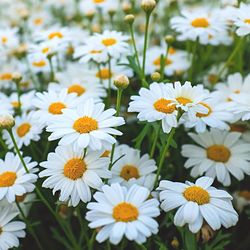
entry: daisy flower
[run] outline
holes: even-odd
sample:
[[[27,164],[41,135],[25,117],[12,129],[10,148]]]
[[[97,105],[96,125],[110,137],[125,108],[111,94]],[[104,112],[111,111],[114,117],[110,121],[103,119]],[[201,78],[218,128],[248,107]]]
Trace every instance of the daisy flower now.
[[[205,132],[207,126],[223,130],[229,130],[230,127],[227,123],[233,120],[234,116],[233,115],[230,111],[231,105],[230,103],[225,103],[221,102],[218,98],[210,98],[200,103],[200,104],[209,110],[207,114],[200,113],[196,113],[191,116],[195,119],[190,120],[184,116],[186,115],[184,113],[183,117],[184,123],[187,128],[191,128],[194,127],[197,133],[201,133]]]
[[[40,135],[42,132],[42,125],[38,124],[37,120],[35,119],[33,111],[28,114],[24,114],[20,116],[15,117],[15,125],[12,130],[13,132],[14,137],[20,150],[24,146],[22,145],[29,146],[31,142],[32,141],[39,141],[40,137]],[[12,140],[9,134],[5,129],[3,132],[3,138],[8,146],[9,149],[15,148]]]
[[[233,18],[234,24],[237,28],[236,32],[238,36],[245,36],[249,34],[250,34],[250,4],[240,3],[240,5],[238,9],[236,10],[235,14],[236,14]]]
[[[119,65],[116,64],[118,63],[112,60],[111,63],[111,71],[108,66],[108,65],[101,66],[99,70],[92,72],[94,71],[90,72],[93,73],[93,76],[95,79],[97,81],[107,89],[109,89],[109,87],[116,90],[117,89],[114,85],[114,78],[115,80],[117,76],[121,75],[125,75],[128,77],[132,77],[133,75],[133,71],[129,68],[125,66]],[[122,61],[118,62],[121,63],[122,63]],[[111,86],[108,85],[111,83]]]
[[[28,60],[30,64],[31,68],[35,73],[44,72],[50,72],[49,61],[45,55],[41,53],[38,53],[36,54],[33,53],[28,55]]]
[[[43,125],[50,125],[53,119],[57,119],[58,115],[62,115],[62,110],[66,108],[73,108],[77,106],[78,100],[75,93],[71,94],[68,94],[68,90],[64,88],[58,92],[55,91],[50,89],[46,92],[40,93],[36,93],[36,97],[33,100],[33,104],[37,109],[38,110],[34,112],[34,117]]]
[[[8,206],[4,207],[0,207],[0,249],[2,250],[6,250],[11,249],[15,247],[16,249],[19,245],[19,238],[24,238],[25,236],[25,230],[24,232],[25,226],[26,228],[25,223],[24,223],[20,221],[13,221],[13,220],[18,214],[19,213],[15,210],[11,209]]]
[[[5,114],[12,114],[14,113],[12,105],[10,103],[8,98],[5,94],[1,93],[0,94],[0,102],[1,104],[0,115]]]
[[[48,177],[43,183],[42,187],[53,189],[53,194],[58,191],[60,191],[59,200],[64,202],[69,201],[70,204],[75,207],[79,204],[80,200],[86,203],[91,200],[91,194],[90,187],[96,189],[100,189],[103,183],[101,178],[110,178],[111,174],[108,169],[109,163],[109,159],[106,157],[101,157],[102,152],[88,152],[84,156],[84,152],[81,148],[70,146],[58,146],[55,151],[55,153],[49,153],[47,161],[40,163],[40,166],[46,169],[39,173],[39,177]]]
[[[221,33],[225,34],[227,30],[227,26],[223,19],[217,13],[215,14],[211,13],[207,10],[203,9],[197,9],[190,11],[181,11],[181,17],[173,17],[170,21],[172,28],[180,34],[177,38],[182,41],[186,40],[190,40],[195,41],[198,39],[203,44],[208,44],[210,36],[215,37]]]
[[[233,196],[235,201],[235,205],[238,211],[241,212],[242,212],[245,207],[250,205],[250,191],[248,190],[240,190],[242,191],[238,191],[234,192]]]
[[[89,210],[86,215],[86,219],[90,221],[89,228],[101,228],[96,237],[96,240],[101,243],[109,238],[110,242],[116,246],[122,239],[125,236],[128,240],[135,241],[139,244],[145,243],[147,237],[149,237],[153,234],[157,234],[158,230],[158,223],[153,218],[158,216],[160,212],[158,207],[159,203],[156,199],[149,199],[149,190],[136,184],[129,188],[123,187],[117,183],[110,186],[106,185],[102,187],[102,192],[98,192],[93,195],[96,202],[91,202],[86,206]]]
[[[24,162],[25,162],[30,173],[27,173],[25,169],[18,156],[10,152],[9,151],[6,155],[4,160],[0,159],[0,200],[5,198],[9,203],[13,203],[17,196],[21,196],[27,193],[32,192],[35,188],[34,184],[37,179],[36,171],[35,167],[37,166],[37,162],[31,162],[31,157],[24,157]]]
[[[192,168],[191,176],[196,177],[204,174],[209,177],[216,178],[225,186],[229,186],[231,182],[230,174],[234,176],[237,180],[242,180],[244,177],[244,173],[250,175],[250,156],[250,144],[243,142],[240,138],[242,133],[222,131],[215,129],[211,129],[211,132],[207,131],[201,134],[188,133],[189,135],[199,146],[188,144],[182,146],[182,155],[188,158],[184,166],[187,168]]]
[[[84,148],[89,147],[93,150],[100,150],[107,147],[116,142],[115,138],[110,135],[121,135],[122,133],[116,129],[111,127],[116,127],[124,124],[125,122],[122,117],[114,117],[114,115],[117,112],[113,109],[104,110],[105,105],[103,103],[95,104],[94,103],[93,99],[89,99],[84,102],[79,104],[75,109],[63,109],[61,115],[47,127],[47,131],[53,133],[49,136],[49,140],[56,140],[61,138],[58,145],[67,145],[72,143],[76,143],[79,147]]]
[[[129,46],[127,42],[129,38],[121,33],[121,32],[105,30],[101,35],[97,33],[94,35],[96,39],[95,46],[96,44],[96,50],[102,50],[104,54],[107,53],[108,57],[107,55],[106,61],[108,61],[109,57],[109,56],[116,59],[120,58],[122,56],[128,55],[129,51]]]
[[[186,71],[190,66],[190,62],[188,59],[188,55],[189,54],[184,51],[177,50],[171,47],[168,52],[168,56],[169,57],[165,58],[165,62],[164,71],[167,76],[171,76],[175,74],[180,74]],[[161,66],[161,55],[165,56],[166,54],[166,49],[164,48],[158,47],[154,46],[156,47],[149,48],[147,52],[146,70],[145,68],[145,70],[147,74],[151,74],[155,72],[155,71],[159,71]]]
[[[177,115],[178,113],[176,109],[175,99],[173,87],[170,83],[166,84],[162,83],[152,83],[149,87],[149,89],[143,88],[139,90],[139,96],[132,96],[129,105],[128,112],[139,112],[138,117],[139,120],[142,121],[154,122],[159,120],[162,121],[162,128],[165,133],[169,133],[172,127],[177,127]]]
[[[189,182],[183,183],[164,180],[160,182],[159,190],[161,190],[160,194],[161,208],[166,212],[170,211],[178,207],[178,209],[174,217],[174,225],[182,227],[187,224],[191,232],[196,233],[200,230],[204,221],[214,230],[219,230],[223,225],[226,229],[235,225],[238,220],[238,216],[231,203],[232,198],[226,191],[217,189],[211,186],[213,182],[213,179],[208,177],[201,177],[194,183]]]
[[[0,49],[12,49],[18,46],[18,42],[19,43],[17,34],[18,30],[17,28],[3,28],[5,29],[0,29]]]
[[[113,160],[114,158],[114,163],[111,170],[112,174],[112,178],[109,181],[109,183],[120,183],[120,184],[128,187],[135,183],[141,186],[145,184],[148,189],[152,190],[153,188],[155,177],[154,171],[157,169],[155,161],[152,159],[150,159],[148,154],[146,154],[141,157],[140,155],[140,151],[130,147],[126,145],[120,145],[115,148]]]

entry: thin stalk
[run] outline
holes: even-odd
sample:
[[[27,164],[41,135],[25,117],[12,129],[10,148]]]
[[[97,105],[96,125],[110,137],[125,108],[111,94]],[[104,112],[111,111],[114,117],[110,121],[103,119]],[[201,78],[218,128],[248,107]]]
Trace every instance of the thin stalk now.
[[[193,45],[192,50],[192,62],[191,66],[189,70],[189,80],[191,83],[193,79],[193,75],[195,63],[196,55],[199,42],[199,41],[198,37],[196,41]]]
[[[118,117],[120,113],[121,102],[123,89],[118,89],[117,92],[116,108],[116,117]],[[111,169],[113,161],[115,146],[115,142],[112,146],[112,148],[110,156],[110,160],[109,169]]]
[[[7,130],[10,136],[13,143],[14,147],[16,151],[23,166],[24,167],[26,172],[29,173],[29,171],[27,167],[26,163],[25,163],[23,158],[18,147],[12,131],[12,129],[9,129]]]
[[[146,13],[146,27],[144,39],[143,57],[142,71],[144,78],[145,76],[145,70],[146,60],[146,56],[148,41],[149,26],[150,18],[150,14],[152,13]]]
[[[111,69],[112,71],[111,66],[111,58],[109,55],[108,64],[109,75],[108,84],[108,97],[107,102],[109,107],[111,103],[111,71],[112,73]]]
[[[161,127],[161,126],[158,125],[158,128],[156,130],[155,135],[151,149],[150,154],[150,158],[153,158],[155,151],[158,138]]]
[[[48,56],[48,58],[50,69],[50,80],[52,83],[55,79],[55,77],[54,70],[52,60],[52,56]]]
[[[226,62],[222,68],[219,72],[218,74],[218,78],[219,80],[224,71],[230,64],[241,48],[242,45],[244,41],[244,38],[240,38],[237,45],[234,49]]]
[[[93,250],[94,248],[93,249],[95,237],[96,235],[96,231],[93,231],[91,238],[88,244],[88,248],[89,250]]]
[[[21,80],[17,80],[15,81],[14,81],[16,86],[17,92],[18,102],[17,111],[18,115],[21,115],[22,111],[21,110],[21,93],[20,84]]]
[[[33,229],[26,217],[19,203],[16,200],[16,204],[22,217],[22,218],[27,226],[27,229],[30,233],[34,239],[39,249],[43,250],[43,248],[40,242]]]

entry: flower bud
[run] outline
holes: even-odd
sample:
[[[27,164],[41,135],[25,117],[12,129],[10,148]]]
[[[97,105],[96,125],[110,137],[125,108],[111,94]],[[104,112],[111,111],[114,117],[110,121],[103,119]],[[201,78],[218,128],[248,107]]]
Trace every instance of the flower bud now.
[[[177,238],[175,236],[174,238],[171,242],[171,245],[174,249],[178,249],[180,245],[180,244]]]
[[[165,38],[165,42],[169,45],[173,44],[173,43],[175,40],[173,36],[171,35],[166,35]]]
[[[129,84],[129,80],[127,76],[123,75],[118,75],[114,80],[114,85],[119,89],[125,89],[127,88]]]
[[[156,5],[156,1],[154,0],[142,0],[141,4],[141,8],[147,13],[151,13],[152,12]]]
[[[128,15],[126,15],[124,19],[124,21],[128,23],[129,24],[133,24],[134,23],[134,19],[135,19],[134,15],[130,14]]]
[[[151,74],[151,79],[154,81],[158,82],[159,81],[161,77],[160,73],[156,72],[155,72]]]
[[[3,114],[1,115],[0,116],[0,128],[3,129],[12,129],[10,128],[14,127],[15,123],[14,117],[12,115],[8,114]]]
[[[12,74],[12,79],[14,82],[18,82],[19,83],[22,79],[22,77],[20,73],[18,72],[16,72]]]
[[[122,4],[122,7],[123,11],[127,14],[128,12],[129,14],[132,9],[132,7],[131,3],[127,2],[126,2]]]

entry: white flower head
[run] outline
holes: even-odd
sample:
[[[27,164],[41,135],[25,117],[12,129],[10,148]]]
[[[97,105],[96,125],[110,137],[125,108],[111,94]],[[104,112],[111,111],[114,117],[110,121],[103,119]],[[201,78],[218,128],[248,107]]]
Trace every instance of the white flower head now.
[[[89,210],[86,215],[86,219],[90,221],[89,228],[101,228],[96,237],[96,240],[101,243],[109,238],[111,243],[117,245],[122,239],[125,236],[128,240],[135,241],[140,244],[144,243],[148,237],[149,237],[153,234],[157,234],[158,230],[158,223],[153,218],[158,216],[160,212],[158,207],[159,203],[156,199],[148,199],[150,193],[148,189],[135,184],[128,189],[117,183],[110,186],[106,185],[102,186],[102,192],[98,192],[93,195],[96,202],[91,202],[86,206]]]
[[[160,194],[161,208],[166,212],[170,211],[176,208],[178,208],[174,218],[174,225],[183,227],[187,223],[191,232],[196,233],[201,229],[204,219],[213,230],[217,230],[221,228],[221,226],[228,228],[235,225],[238,220],[238,216],[231,203],[232,197],[225,191],[217,189],[211,186],[213,182],[213,179],[208,177],[201,177],[194,183],[189,182],[183,183],[164,180],[160,182],[159,190],[161,190]]]

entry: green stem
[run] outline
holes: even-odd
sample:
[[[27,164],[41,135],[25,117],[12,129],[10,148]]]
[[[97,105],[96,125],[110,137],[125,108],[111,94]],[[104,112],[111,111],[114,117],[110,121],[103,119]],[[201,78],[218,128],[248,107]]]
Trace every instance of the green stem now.
[[[158,123],[158,126],[156,130],[153,142],[150,153],[150,158],[153,158],[155,151],[158,138],[161,127]]]
[[[89,250],[93,250],[94,248],[93,249],[95,237],[96,235],[96,231],[93,231],[91,238],[88,244],[88,248]]]
[[[55,79],[55,77],[54,70],[52,60],[52,56],[48,56],[48,58],[50,69],[50,80],[52,83]]]
[[[34,239],[39,249],[43,250],[43,248],[40,242],[33,229],[26,217],[21,207],[17,201],[16,200],[16,204],[19,210],[22,217],[22,218],[27,226],[27,229],[30,233]]]
[[[167,141],[163,148],[160,158],[159,165],[158,167],[156,176],[154,186],[156,187],[158,183],[158,179],[160,175],[163,165],[166,155],[167,151],[168,151],[171,144],[173,138],[176,131],[176,128],[172,128],[169,134],[168,133]]]
[[[197,38],[196,42],[193,44],[192,51],[192,62],[189,72],[189,81],[192,82],[193,80],[193,75],[195,64],[197,49],[199,43],[199,39]]]
[[[118,117],[120,113],[121,102],[123,89],[118,89],[117,92],[116,108],[116,117]],[[116,144],[114,144],[113,143],[111,152],[110,156],[110,160],[109,169],[111,169],[113,163],[113,159],[114,155],[115,147]]]
[[[146,56],[148,41],[149,24],[150,20],[150,14],[152,13],[146,13],[146,26],[144,40],[143,58],[142,72],[145,79],[145,70],[146,60]]]
[[[109,107],[111,103],[111,71],[112,73],[111,68],[111,58],[109,55],[108,64],[109,75],[108,84],[108,97],[107,101]]]
[[[17,112],[18,115],[21,115],[22,111],[21,110],[21,93],[20,84],[21,80],[16,80],[18,81],[14,81],[16,86],[17,92],[18,101]]]
[[[242,45],[244,41],[244,38],[240,38],[237,45],[234,49],[226,62],[223,67],[218,74],[218,78],[219,80],[224,71],[230,64],[241,48]]]
[[[14,147],[17,153],[22,164],[25,169],[26,172],[29,173],[29,171],[27,167],[26,163],[25,163],[23,158],[18,147],[12,131],[12,129],[9,129],[7,130],[9,134],[14,145]]]

